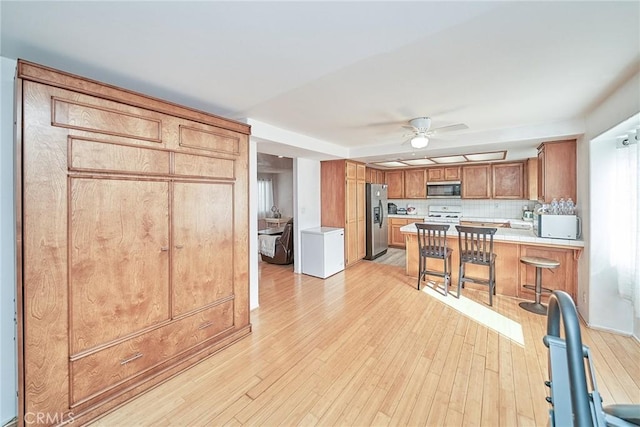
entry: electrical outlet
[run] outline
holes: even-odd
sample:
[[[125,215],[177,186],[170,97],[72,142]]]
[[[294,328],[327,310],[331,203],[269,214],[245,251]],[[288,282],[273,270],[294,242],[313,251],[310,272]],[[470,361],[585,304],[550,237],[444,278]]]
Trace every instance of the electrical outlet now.
[[[586,292],[583,292],[582,295],[582,302],[586,304]]]

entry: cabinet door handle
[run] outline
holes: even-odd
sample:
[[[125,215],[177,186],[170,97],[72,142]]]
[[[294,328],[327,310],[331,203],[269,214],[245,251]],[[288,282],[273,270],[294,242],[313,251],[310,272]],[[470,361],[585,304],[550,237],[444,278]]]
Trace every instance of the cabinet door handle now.
[[[161,247],[160,250],[163,251],[167,251],[170,249],[167,247]]]
[[[133,361],[142,357],[143,357],[143,353],[141,353],[139,352],[128,358],[121,360],[120,364],[123,365],[125,365]]]
[[[181,249],[185,246],[181,245],[175,245],[175,248],[177,249]]]
[[[203,323],[197,328],[200,330],[206,329],[207,328],[213,325],[213,323],[212,321],[208,321]]]

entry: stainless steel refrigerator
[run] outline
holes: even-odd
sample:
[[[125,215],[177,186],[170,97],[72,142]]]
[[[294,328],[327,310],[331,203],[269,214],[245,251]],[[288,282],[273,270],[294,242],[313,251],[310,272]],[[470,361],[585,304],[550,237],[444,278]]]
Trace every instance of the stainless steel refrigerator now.
[[[366,183],[366,254],[365,259],[372,260],[386,253],[388,248],[388,226],[387,203],[387,184],[374,184]]]

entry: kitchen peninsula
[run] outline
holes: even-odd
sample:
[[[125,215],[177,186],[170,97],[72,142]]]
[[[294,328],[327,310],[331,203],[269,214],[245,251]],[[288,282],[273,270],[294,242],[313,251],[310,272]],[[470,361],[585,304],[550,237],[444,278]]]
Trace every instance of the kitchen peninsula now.
[[[499,227],[494,237],[494,251],[497,255],[496,262],[496,294],[530,300],[534,298],[534,292],[526,288],[522,285],[535,283],[535,268],[520,263],[520,257],[529,256],[549,258],[560,262],[560,267],[554,271],[544,270],[542,281],[544,287],[554,290],[559,289],[568,292],[576,301],[577,279],[577,264],[585,243],[581,240],[570,240],[543,238],[537,237],[531,229],[520,229]],[[405,272],[409,276],[418,278],[418,254],[417,229],[412,222],[399,229],[405,239],[406,249],[406,263]],[[451,282],[452,286],[457,286],[459,258],[457,230],[453,224],[447,234],[447,245],[453,249],[452,260],[452,273]],[[469,276],[483,278],[488,274],[486,267],[467,265],[467,271]],[[467,287],[477,289],[487,290],[486,286],[467,283]],[[429,260],[430,263],[440,262],[436,260]]]

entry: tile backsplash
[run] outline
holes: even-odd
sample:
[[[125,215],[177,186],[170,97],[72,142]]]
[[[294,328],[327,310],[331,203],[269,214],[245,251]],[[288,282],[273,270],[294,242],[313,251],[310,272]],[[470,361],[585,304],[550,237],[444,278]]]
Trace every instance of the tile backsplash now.
[[[419,215],[427,215],[429,205],[461,205],[463,217],[499,218],[512,219],[517,219],[522,218],[523,206],[527,206],[528,209],[533,209],[535,202],[527,200],[479,200],[445,199],[429,200],[421,199],[392,199],[388,202],[394,203],[400,208],[405,208],[410,206],[415,207]]]

